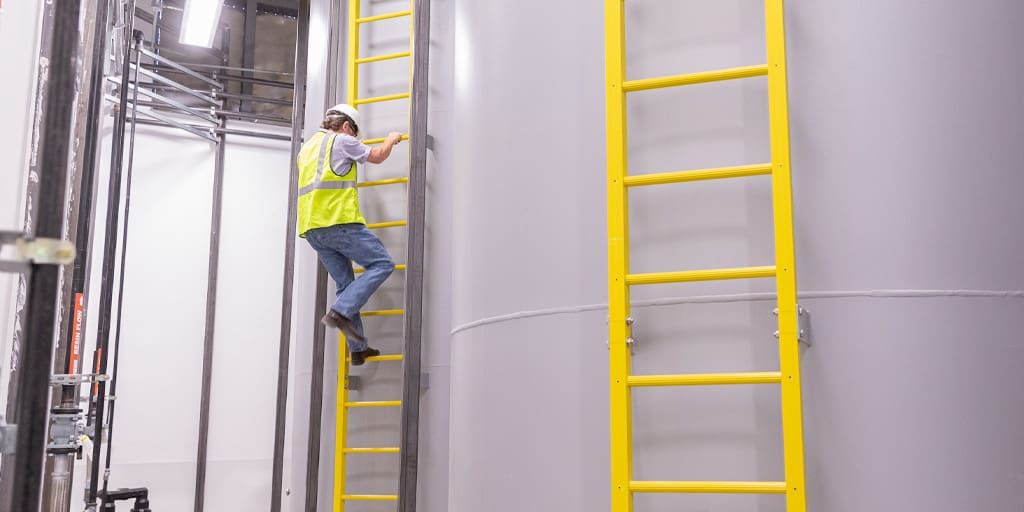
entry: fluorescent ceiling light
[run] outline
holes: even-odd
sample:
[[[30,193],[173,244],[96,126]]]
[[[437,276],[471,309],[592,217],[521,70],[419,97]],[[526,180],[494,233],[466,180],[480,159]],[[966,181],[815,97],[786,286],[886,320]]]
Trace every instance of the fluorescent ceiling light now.
[[[212,46],[223,4],[223,0],[186,0],[179,42],[184,44],[207,47]]]

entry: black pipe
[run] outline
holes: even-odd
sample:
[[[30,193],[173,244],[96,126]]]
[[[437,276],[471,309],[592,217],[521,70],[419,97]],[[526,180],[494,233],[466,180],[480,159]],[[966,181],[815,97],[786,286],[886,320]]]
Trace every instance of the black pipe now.
[[[41,21],[38,57],[34,72],[36,76],[35,96],[33,100],[33,118],[30,147],[31,154],[39,154],[44,108],[47,102],[49,67],[46,63],[50,62],[52,55],[51,49],[54,27],[54,2],[44,2],[40,13]],[[27,297],[19,297],[15,304],[15,318],[11,341],[11,350],[10,359],[4,362],[10,364],[7,377],[7,394],[8,398],[5,408],[6,421],[15,421],[17,417],[20,376],[20,349],[24,345],[25,333],[21,327],[27,324]],[[7,504],[13,501],[14,465],[15,454],[1,454],[0,459],[0,503]],[[25,179],[25,205],[36,205],[39,201],[39,186],[37,180]],[[25,233],[31,236],[34,230],[34,218],[26,208],[22,227]],[[28,169],[18,169],[25,172],[26,177],[38,175],[41,161],[29,161]],[[18,275],[17,289],[28,289],[30,274]]]
[[[298,173],[296,169],[297,155],[302,144],[306,101],[306,79],[308,59],[310,0],[299,0],[297,25],[295,65],[295,84],[292,117],[291,158],[288,170],[289,176],[288,205],[285,238],[285,258],[282,295],[281,333],[279,344],[279,364],[278,369],[271,493],[271,512],[282,512],[283,465],[286,439],[291,333],[291,321],[293,305],[294,267],[296,237]]]
[[[97,373],[106,374],[108,365],[108,354],[113,296],[114,267],[117,245],[117,232],[121,195],[122,175],[124,159],[125,127],[127,122],[129,81],[131,66],[131,54],[132,48],[128,38],[134,35],[134,17],[127,14],[135,10],[135,0],[128,0],[128,11],[125,15],[125,46],[121,73],[122,82],[119,94],[119,109],[114,123],[111,146],[111,170],[108,187],[106,227],[104,237],[103,259],[101,273],[102,279],[97,330],[96,345]],[[94,506],[97,500],[100,463],[102,452],[105,404],[107,398],[106,381],[100,381],[96,386],[92,465],[87,500],[87,506]]]
[[[130,216],[132,180],[134,165],[134,155],[137,120],[136,111],[133,107],[131,115],[131,127],[129,139],[128,162],[126,177],[124,216],[122,223],[121,245],[122,249],[119,267],[117,310],[116,326],[114,338],[114,360],[110,383],[110,395],[117,397],[119,358],[123,320],[123,308],[125,273],[126,263],[128,252],[128,232]],[[116,401],[112,401],[109,408],[107,430],[107,443],[104,469],[103,490],[104,496],[108,492],[114,434],[114,426]],[[138,48],[142,38],[142,34],[139,30],[134,32],[136,66],[141,60],[141,53]],[[133,93],[133,101],[137,101],[138,91],[139,74],[136,72]]]
[[[24,344],[20,353],[19,393],[14,420],[18,424],[10,511],[35,511],[39,509],[47,428],[47,411],[51,388],[49,382],[54,345],[56,310],[60,269],[59,265],[33,264],[28,282]],[[40,133],[45,134],[39,142],[39,203],[35,213],[35,236],[62,239],[70,140],[74,104],[79,32],[80,0],[65,0],[53,13],[54,28],[51,37],[51,54],[47,90]]]

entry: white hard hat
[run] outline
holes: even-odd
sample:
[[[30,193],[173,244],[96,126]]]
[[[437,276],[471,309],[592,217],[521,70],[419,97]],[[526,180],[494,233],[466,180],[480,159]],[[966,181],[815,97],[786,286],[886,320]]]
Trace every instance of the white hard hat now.
[[[350,118],[355,124],[357,128],[361,126],[361,118],[359,112],[353,107],[347,104],[342,103],[334,106],[329,109],[326,114],[329,116],[332,112],[336,112],[344,114]]]

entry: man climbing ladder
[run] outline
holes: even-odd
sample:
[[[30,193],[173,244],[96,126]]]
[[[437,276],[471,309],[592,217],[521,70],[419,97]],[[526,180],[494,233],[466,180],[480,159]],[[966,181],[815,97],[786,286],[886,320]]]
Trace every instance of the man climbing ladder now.
[[[359,311],[370,297],[395,269],[394,262],[380,241],[367,227],[359,206],[357,183],[357,164],[370,163],[378,164],[387,160],[393,147],[399,143],[402,136],[396,132],[390,133],[381,145],[371,148],[358,139],[360,120],[359,112],[348,104],[338,104],[327,111],[320,130],[303,145],[297,158],[299,175],[298,232],[318,254],[322,263],[336,283],[336,300],[321,320],[325,325],[339,329],[344,333],[351,356],[351,365],[360,366],[369,357],[381,355],[379,351],[370,347],[364,331]],[[366,269],[359,278],[355,280],[352,265],[353,260]]]

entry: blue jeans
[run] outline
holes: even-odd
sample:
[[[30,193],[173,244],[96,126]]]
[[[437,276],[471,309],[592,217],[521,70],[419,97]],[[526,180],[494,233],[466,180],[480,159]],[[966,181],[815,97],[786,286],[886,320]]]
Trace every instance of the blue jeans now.
[[[365,225],[352,223],[337,225],[309,230],[306,234],[306,240],[318,254],[321,262],[336,283],[336,300],[331,309],[350,320],[360,335],[365,337],[359,310],[363,307],[370,297],[394,270],[395,265],[382,243]],[[367,348],[368,343],[347,339],[350,352],[361,352]],[[354,278],[352,264],[353,260],[366,270],[358,279]]]

